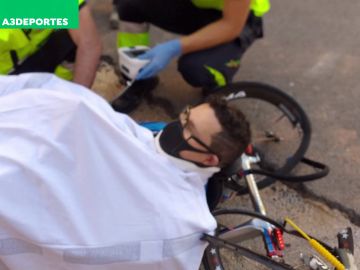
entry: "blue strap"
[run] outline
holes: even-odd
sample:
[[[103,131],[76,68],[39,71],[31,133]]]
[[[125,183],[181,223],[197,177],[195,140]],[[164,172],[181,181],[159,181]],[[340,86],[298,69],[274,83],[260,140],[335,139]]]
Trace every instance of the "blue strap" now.
[[[166,122],[156,121],[152,122],[141,122],[138,124],[148,129],[153,132],[157,132],[156,133],[162,130],[167,124]]]

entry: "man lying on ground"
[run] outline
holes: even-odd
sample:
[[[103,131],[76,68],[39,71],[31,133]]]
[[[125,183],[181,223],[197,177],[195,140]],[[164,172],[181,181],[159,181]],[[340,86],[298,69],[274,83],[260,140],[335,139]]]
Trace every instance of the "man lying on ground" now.
[[[201,234],[212,232],[217,225],[209,210],[206,201],[205,186],[209,177],[240,155],[248,144],[250,137],[249,126],[242,113],[229,105],[225,100],[217,99],[186,110],[180,115],[179,120],[168,124],[155,138],[150,131],[140,126],[126,115],[115,112],[106,101],[84,87],[60,79],[50,74],[22,74],[24,75],[0,77],[0,269],[11,270],[69,269],[74,270],[90,269],[113,270],[198,269],[206,243],[200,240]]]

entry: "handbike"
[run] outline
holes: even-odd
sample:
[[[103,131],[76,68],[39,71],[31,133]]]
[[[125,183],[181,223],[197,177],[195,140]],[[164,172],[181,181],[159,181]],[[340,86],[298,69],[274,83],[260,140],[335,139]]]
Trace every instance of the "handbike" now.
[[[252,126],[253,139],[252,146],[233,164],[210,179],[207,187],[208,203],[213,214],[216,218],[232,215],[251,216],[251,219],[232,227],[228,227],[220,223],[215,235],[205,235],[203,239],[209,242],[203,258],[203,266],[205,270],[229,270],[224,264],[222,250],[230,250],[234,253],[242,256],[255,263],[250,268],[245,264],[237,264],[229,269],[298,269],[286,263],[283,256],[285,245],[282,233],[288,233],[297,236],[302,236],[297,232],[286,229],[284,225],[277,222],[266,216],[266,211],[258,189],[271,185],[276,180],[295,182],[301,182],[314,180],[326,176],[329,170],[327,166],[304,157],[310,141],[311,130],[309,120],[300,105],[291,97],[274,87],[262,84],[249,82],[239,82],[227,86],[217,92],[230,102],[234,103],[242,109]],[[349,269],[356,269],[352,258],[353,246],[348,244],[346,249],[342,248],[343,244],[339,243],[339,248],[334,249],[323,243],[322,250],[332,260],[338,260],[339,270],[343,264]],[[218,207],[219,203],[227,200],[234,195],[242,195],[247,193],[250,195],[254,211],[239,209],[223,209]],[[241,245],[243,241],[255,239],[258,235],[262,237],[266,252],[266,256],[260,254]],[[315,168],[317,172],[307,175],[298,176],[290,175],[291,170],[300,162]],[[319,258],[314,256],[309,259],[304,259],[304,269],[331,269]],[[351,230],[347,229],[343,234],[348,236],[347,242],[352,243]]]
[[[215,235],[204,235],[203,239],[209,242],[203,258],[203,266],[205,270],[256,269],[276,269],[280,270],[303,269],[330,269],[327,264],[323,260],[316,256],[303,260],[302,269],[297,263],[295,267],[287,263],[283,252],[286,247],[283,236],[284,232],[297,237],[303,237],[300,233],[288,229],[282,224],[266,216],[266,211],[254,178],[254,173],[248,173],[252,163],[259,162],[259,157],[246,153],[241,156],[242,175],[249,188],[249,193],[255,211],[240,209],[228,209],[217,208],[212,211],[213,215],[218,219],[218,228]],[[354,250],[351,229],[347,229],[338,234],[339,244],[338,248],[334,248],[311,237],[311,241],[315,243],[322,255],[337,266],[336,269],[347,269],[356,270],[353,254]],[[242,243],[249,240],[251,241],[260,236],[262,238],[266,255],[260,254],[242,245]],[[223,224],[219,219],[228,216],[240,216],[250,216],[250,219],[234,226],[228,226]],[[246,259],[239,263],[238,261],[227,264],[224,259],[227,250],[232,251],[233,256],[229,259],[234,261],[234,255],[245,257]],[[322,174],[327,174],[327,167],[317,166],[322,169]],[[223,180],[213,178],[212,181],[221,181]],[[281,176],[282,180],[286,180],[286,176]],[[321,174],[319,173],[315,178]]]

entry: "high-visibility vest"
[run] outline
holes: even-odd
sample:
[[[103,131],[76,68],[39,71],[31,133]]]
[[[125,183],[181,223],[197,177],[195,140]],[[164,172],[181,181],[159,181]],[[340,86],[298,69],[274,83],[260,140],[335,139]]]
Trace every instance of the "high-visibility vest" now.
[[[251,0],[250,7],[250,8],[254,13],[255,16],[260,17],[262,16],[269,11],[270,7],[270,1],[268,0]],[[223,0],[192,0],[193,4],[198,7],[201,8],[211,8],[221,10],[223,9]]]
[[[0,29],[0,74],[7,74],[11,72],[14,68],[14,64],[19,64],[40,49],[54,30],[55,29]],[[78,0],[80,7],[86,0]]]

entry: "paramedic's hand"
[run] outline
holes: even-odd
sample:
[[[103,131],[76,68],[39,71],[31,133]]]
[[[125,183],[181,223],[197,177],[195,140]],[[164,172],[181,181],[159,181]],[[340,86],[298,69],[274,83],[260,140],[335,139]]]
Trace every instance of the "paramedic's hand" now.
[[[181,53],[181,46],[180,42],[177,38],[176,40],[172,40],[158,45],[138,57],[139,59],[143,59],[150,60],[150,63],[145,66],[139,73],[135,79],[146,79],[154,76],[168,65],[172,58],[179,56]]]

